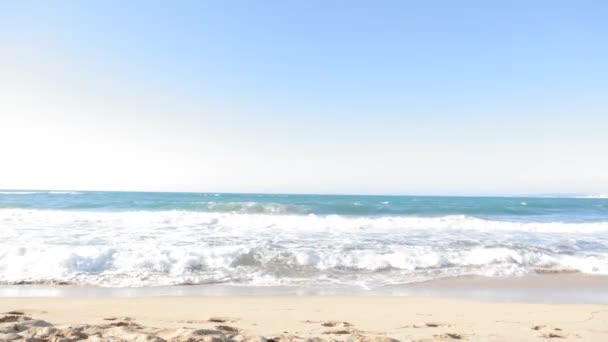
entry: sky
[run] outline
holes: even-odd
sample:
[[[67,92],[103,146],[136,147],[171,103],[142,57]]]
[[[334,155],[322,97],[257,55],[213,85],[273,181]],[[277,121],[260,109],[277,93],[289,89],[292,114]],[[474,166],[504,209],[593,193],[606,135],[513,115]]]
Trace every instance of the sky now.
[[[0,189],[136,190],[229,192],[490,195],[567,193],[608,194],[608,1],[313,1],[24,1],[0,2]]]

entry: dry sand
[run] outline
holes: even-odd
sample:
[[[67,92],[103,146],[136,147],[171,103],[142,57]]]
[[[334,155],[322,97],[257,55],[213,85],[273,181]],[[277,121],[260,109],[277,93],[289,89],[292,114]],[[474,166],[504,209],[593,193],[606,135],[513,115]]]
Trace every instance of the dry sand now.
[[[438,298],[362,296],[352,297],[243,296],[239,297],[150,297],[120,298],[115,297],[93,298],[0,298],[0,340],[17,339],[35,341],[74,341],[84,339],[102,341],[202,341],[208,342],[233,341],[303,341],[310,339],[349,341],[381,341],[390,338],[402,341],[541,341],[545,340],[608,341],[608,306],[585,304],[539,304],[492,302]]]

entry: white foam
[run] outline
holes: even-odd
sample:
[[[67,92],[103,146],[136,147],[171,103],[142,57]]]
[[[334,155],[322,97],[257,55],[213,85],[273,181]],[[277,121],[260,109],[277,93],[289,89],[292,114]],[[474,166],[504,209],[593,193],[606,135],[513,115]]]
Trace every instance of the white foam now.
[[[197,202],[195,203],[203,205],[210,211],[239,213],[254,214],[287,214],[291,212],[298,212],[298,207],[296,206],[277,203],[242,202],[218,202],[210,201],[208,202]]]
[[[574,223],[552,222],[516,222],[494,221],[464,216],[424,217],[359,217],[304,215],[258,214],[178,211],[100,212],[10,209],[0,209],[0,281],[6,282],[58,280],[107,286],[147,286],[189,283],[228,283],[246,285],[273,285],[321,283],[326,284],[355,284],[367,288],[390,284],[424,280],[437,277],[471,274],[498,276],[521,275],[538,268],[565,268],[593,274],[608,274],[608,222]]]

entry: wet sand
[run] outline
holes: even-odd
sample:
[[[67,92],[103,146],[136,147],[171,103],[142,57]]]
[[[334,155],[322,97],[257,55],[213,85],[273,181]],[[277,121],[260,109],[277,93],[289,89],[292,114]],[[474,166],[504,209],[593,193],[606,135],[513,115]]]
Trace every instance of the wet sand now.
[[[555,274],[535,274],[523,277],[502,278],[492,277],[461,277],[447,278],[424,282],[387,286],[372,290],[333,286],[329,288],[288,286],[282,287],[267,286],[261,287],[220,285],[222,284],[145,287],[137,288],[114,288],[78,285],[0,285],[0,298],[5,297],[155,297],[172,296],[203,297],[224,296],[388,296],[433,297],[505,302],[542,303],[608,304],[608,276],[599,276],[576,273],[557,273]]]
[[[75,341],[84,339],[102,341],[203,341],[207,342],[236,341],[305,341],[310,339],[332,341],[388,341],[392,339],[403,341],[540,341],[545,340],[608,341],[607,278],[569,274],[559,274],[519,278],[455,278],[384,289],[385,294],[362,292],[355,295],[316,294],[292,289],[261,288],[256,290],[243,288],[190,286],[136,289],[108,289],[80,286],[12,286],[0,288],[0,341],[37,338],[30,341]]]

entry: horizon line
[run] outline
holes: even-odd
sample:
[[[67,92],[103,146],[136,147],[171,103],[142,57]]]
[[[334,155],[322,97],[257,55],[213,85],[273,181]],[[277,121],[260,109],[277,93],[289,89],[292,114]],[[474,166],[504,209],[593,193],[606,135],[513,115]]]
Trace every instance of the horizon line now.
[[[107,192],[138,193],[172,193],[195,194],[211,194],[234,195],[276,195],[309,196],[368,196],[407,197],[466,197],[511,198],[585,198],[591,199],[608,197],[608,195],[602,194],[570,193],[547,193],[525,194],[437,194],[427,193],[423,194],[407,193],[354,193],[337,193],[329,192],[325,193],[311,192],[242,192],[220,191],[190,191],[176,190],[172,191],[162,190],[102,190],[88,189],[84,190],[80,189],[56,189],[0,188],[0,191],[13,192],[21,191],[26,192]]]

